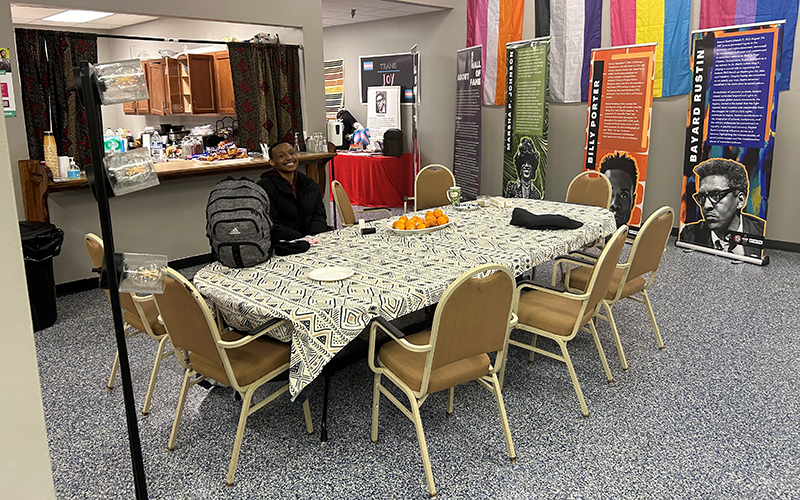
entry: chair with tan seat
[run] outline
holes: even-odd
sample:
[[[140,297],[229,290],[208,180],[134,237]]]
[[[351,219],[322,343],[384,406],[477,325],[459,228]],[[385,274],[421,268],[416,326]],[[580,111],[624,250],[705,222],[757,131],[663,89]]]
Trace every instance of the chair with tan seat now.
[[[152,295],[138,296],[127,293],[119,293],[120,301],[123,311],[123,318],[125,323],[126,339],[144,333],[158,343],[154,362],[142,412],[143,415],[148,415],[157,378],[162,360],[174,354],[174,350],[164,351],[168,338],[164,326],[158,322],[158,313]],[[95,268],[100,268],[103,262],[104,248],[102,239],[92,233],[86,233],[85,238],[85,245]],[[119,364],[119,353],[117,352],[107,386],[108,390],[113,388]]]
[[[461,276],[446,289],[437,307],[431,329],[404,337],[402,333],[383,318],[377,318],[371,323],[368,360],[370,367],[375,374],[374,381],[371,441],[377,444],[380,394],[382,394],[401,410],[415,425],[430,497],[436,496],[436,491],[419,409],[430,394],[449,389],[447,414],[453,413],[454,386],[475,380],[491,392],[495,397],[510,459],[516,458],[497,374],[505,361],[509,333],[516,320],[513,310],[516,304],[515,279],[505,267],[493,263],[474,268]],[[380,383],[384,375],[407,396],[410,404],[410,410]],[[379,328],[391,338],[381,349],[375,361],[376,335]],[[497,352],[494,365],[487,353]]]
[[[586,292],[579,294],[566,291],[559,291],[529,282],[523,282],[518,285],[519,296],[518,307],[519,322],[515,328],[532,333],[531,343],[527,344],[511,339],[510,344],[530,350],[529,361],[533,361],[534,354],[538,353],[563,362],[566,364],[584,416],[588,418],[589,414],[566,344],[575,337],[579,331],[589,331],[592,335],[608,381],[612,383],[613,379],[592,318],[603,298],[611,280],[627,234],[627,226],[622,226],[611,237],[593,266]],[[561,355],[536,347],[538,335],[555,341],[560,349]]]
[[[386,208],[369,208],[365,210],[358,211],[354,211],[346,191],[339,181],[335,180],[331,184],[331,190],[333,194],[335,204],[343,227],[353,226],[356,222],[356,218],[355,214],[385,212],[392,216],[391,210]]]
[[[424,210],[430,208],[443,206],[451,204],[447,197],[447,192],[449,188],[455,186],[456,182],[452,172],[447,168],[439,164],[430,164],[420,170],[415,179],[414,186],[414,196],[404,198],[404,213],[406,210],[408,201],[414,200],[414,211]]]
[[[228,487],[233,485],[236,468],[246,422],[250,415],[288,390],[286,383],[257,403],[251,404],[255,391],[266,383],[271,381],[289,368],[290,346],[263,335],[281,322],[276,322],[258,332],[247,335],[220,331],[206,302],[193,285],[177,272],[168,268],[164,293],[155,297],[160,315],[173,345],[178,352],[177,359],[185,369],[184,377],[168,446],[169,451],[174,451],[179,425],[188,390],[192,386],[208,378],[233,388],[242,396],[242,408],[226,480]],[[308,401],[304,401],[303,408],[307,433],[312,434],[313,430]]]
[[[599,207],[609,209],[612,195],[612,187],[608,178],[603,174],[598,171],[592,170],[587,170],[577,175],[570,183],[567,190],[565,202]]]
[[[647,219],[637,234],[627,259],[624,263],[618,264],[602,303],[608,315],[603,315],[598,312],[595,316],[609,322],[623,369],[627,370],[628,366],[612,311],[612,306],[621,300],[627,298],[646,305],[659,349],[663,349],[664,345],[656,321],[648,292],[653,283],[670,234],[674,220],[674,212],[671,207],[666,206],[660,208]],[[585,290],[591,275],[591,268],[589,264],[584,264],[579,267],[568,269],[564,277],[564,282],[570,289]],[[574,252],[582,257],[591,260],[597,257],[579,252]]]

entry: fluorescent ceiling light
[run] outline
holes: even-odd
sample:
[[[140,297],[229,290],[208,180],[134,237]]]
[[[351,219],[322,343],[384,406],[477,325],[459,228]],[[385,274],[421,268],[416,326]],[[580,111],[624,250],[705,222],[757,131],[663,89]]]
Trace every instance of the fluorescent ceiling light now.
[[[67,23],[84,23],[113,15],[113,13],[102,12],[82,10],[69,10],[41,19],[45,21],[49,21]]]

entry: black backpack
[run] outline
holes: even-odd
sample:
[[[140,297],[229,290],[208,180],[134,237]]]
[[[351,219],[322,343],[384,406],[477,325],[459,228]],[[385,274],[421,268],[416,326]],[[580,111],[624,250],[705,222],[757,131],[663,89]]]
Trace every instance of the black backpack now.
[[[273,223],[269,215],[270,205],[269,198],[262,188],[248,178],[236,179],[229,177],[216,184],[209,197],[206,212],[207,221],[206,232],[215,258],[228,267],[250,267],[269,259],[271,251],[270,231]]]

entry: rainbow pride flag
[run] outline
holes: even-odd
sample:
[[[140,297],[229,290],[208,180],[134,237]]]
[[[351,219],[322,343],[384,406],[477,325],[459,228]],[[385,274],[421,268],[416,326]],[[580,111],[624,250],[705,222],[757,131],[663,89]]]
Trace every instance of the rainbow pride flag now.
[[[689,47],[691,0],[610,0],[611,30],[612,47],[656,42],[655,73],[653,97],[664,97],[689,93],[691,81],[690,54]]]
[[[789,90],[795,36],[798,13],[798,0],[702,0],[700,8],[700,30],[729,26],[775,21],[786,20],[784,35],[779,78],[779,90]]]
[[[467,0],[467,36],[466,47],[481,45],[482,51],[483,85],[484,92],[483,103],[487,105],[505,105],[506,61],[506,44],[512,42],[521,40],[524,4],[524,0]]]

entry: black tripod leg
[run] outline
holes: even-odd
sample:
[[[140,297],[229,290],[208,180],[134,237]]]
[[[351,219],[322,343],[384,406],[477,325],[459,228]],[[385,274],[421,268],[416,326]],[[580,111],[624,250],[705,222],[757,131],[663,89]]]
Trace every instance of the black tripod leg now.
[[[328,438],[327,429],[327,416],[329,392],[330,373],[328,365],[326,365],[323,370],[324,383],[323,402],[321,422],[321,427],[320,442],[327,442]]]

